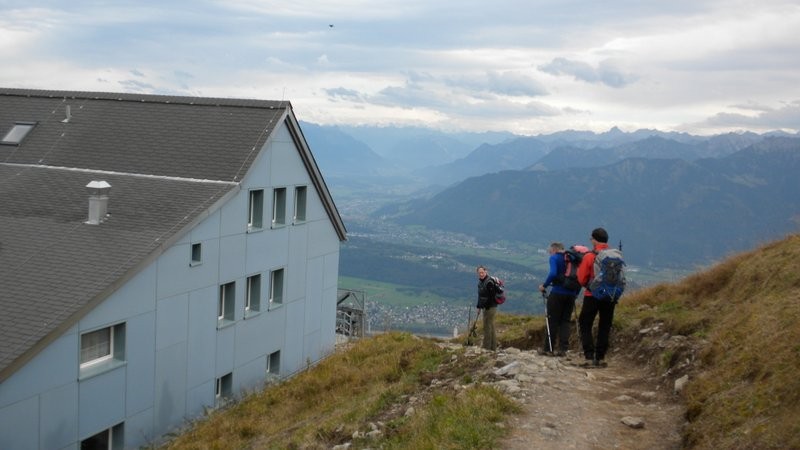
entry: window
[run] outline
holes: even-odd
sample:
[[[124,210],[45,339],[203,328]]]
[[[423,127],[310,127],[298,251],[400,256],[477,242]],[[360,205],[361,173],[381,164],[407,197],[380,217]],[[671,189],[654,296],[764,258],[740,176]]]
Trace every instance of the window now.
[[[247,279],[245,307],[245,313],[252,312],[256,312],[260,311],[261,280],[261,275],[257,274],[249,277]]]
[[[216,379],[215,388],[215,401],[217,406],[219,406],[232,397],[232,372],[225,375]]]
[[[202,263],[202,247],[201,243],[195,243],[191,245],[191,257],[190,266],[194,266],[198,265]]]
[[[273,203],[273,210],[272,225],[273,227],[285,225],[286,221],[286,188],[274,188]]]
[[[280,371],[280,350],[272,353],[268,356],[267,363],[267,367],[266,371],[268,375],[272,375],[275,376],[279,375]]]
[[[18,145],[34,127],[37,124],[34,122],[16,122],[15,124],[6,134],[0,141],[3,144]]]
[[[234,321],[235,290],[235,281],[221,285],[220,288],[218,307],[218,327]]]
[[[295,188],[295,206],[294,221],[295,223],[302,222],[306,221],[306,204],[307,186],[299,186]]]
[[[119,365],[124,362],[125,336],[125,323],[112,326],[81,334],[80,341],[80,377],[88,376],[108,370]]]
[[[270,277],[270,300],[269,298],[270,305],[278,305],[283,303],[283,295],[284,273],[284,269],[278,269],[271,272]]]
[[[81,450],[109,450],[122,449],[124,445],[124,423],[121,423],[111,428],[105,430],[81,441]]]
[[[263,214],[264,192],[261,188],[257,190],[251,190],[249,194],[248,223],[248,230],[260,230],[263,226]]]

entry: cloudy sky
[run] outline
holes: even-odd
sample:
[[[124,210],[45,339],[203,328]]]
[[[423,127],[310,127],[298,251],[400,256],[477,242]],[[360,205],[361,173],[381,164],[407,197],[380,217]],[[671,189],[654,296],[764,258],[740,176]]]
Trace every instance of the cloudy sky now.
[[[290,100],[299,119],[320,124],[418,125],[448,130],[503,130],[532,135],[566,129],[604,131],[616,125],[626,131],[645,128],[706,134],[734,131],[800,130],[800,3],[796,0],[480,0],[313,0],[275,1],[257,0],[131,1],[117,0],[0,1],[0,86],[7,87]]]

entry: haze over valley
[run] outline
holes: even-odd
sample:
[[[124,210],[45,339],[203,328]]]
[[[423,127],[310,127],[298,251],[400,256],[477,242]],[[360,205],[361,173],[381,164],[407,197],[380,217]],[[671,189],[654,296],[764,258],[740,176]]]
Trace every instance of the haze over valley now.
[[[484,264],[507,281],[509,300],[502,308],[506,311],[539,314],[543,304],[536,288],[547,274],[546,247],[553,240],[587,245],[588,232],[597,225],[608,228],[613,246],[623,245],[632,289],[664,280],[674,280],[732,254],[797,230],[800,223],[800,186],[795,175],[800,169],[800,135],[784,133],[732,133],[708,137],[644,130],[628,133],[615,128],[603,133],[568,131],[530,137],[500,133],[448,134],[419,128],[329,127],[303,123],[303,129],[347,225],[349,240],[341,246],[340,287],[366,291],[372,330],[404,329],[422,333],[450,334],[455,326],[464,329],[474,303],[475,265]]]

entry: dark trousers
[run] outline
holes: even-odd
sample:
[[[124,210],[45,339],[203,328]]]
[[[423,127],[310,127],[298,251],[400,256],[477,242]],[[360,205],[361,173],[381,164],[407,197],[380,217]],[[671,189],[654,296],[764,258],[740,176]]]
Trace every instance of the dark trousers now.
[[[613,320],[613,316],[616,302],[597,300],[590,296],[584,296],[583,303],[579,318],[579,328],[583,350],[586,359],[592,359],[603,360],[607,352],[609,345],[609,335]],[[596,316],[599,315],[599,319],[596,342],[593,338],[592,328]]]
[[[545,335],[545,341],[543,347],[545,351],[555,351],[556,347],[559,351],[566,352],[569,347],[569,343],[571,319],[575,304],[575,295],[556,294],[551,292],[547,298],[547,319],[549,326],[550,336]]]
[[[496,305],[483,310],[483,348],[490,350],[497,350],[497,342],[495,330],[495,315],[497,310]]]

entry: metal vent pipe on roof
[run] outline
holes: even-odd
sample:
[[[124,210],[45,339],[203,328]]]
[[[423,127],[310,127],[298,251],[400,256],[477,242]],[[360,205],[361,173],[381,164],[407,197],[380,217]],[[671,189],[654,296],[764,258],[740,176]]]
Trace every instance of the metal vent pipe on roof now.
[[[71,107],[70,105],[66,105],[65,115],[65,119],[64,119],[60,122],[65,123],[69,123],[72,117],[71,112]]]
[[[92,181],[85,186],[89,191],[89,202],[88,219],[85,223],[93,225],[98,225],[106,218],[108,209],[108,196],[111,186],[110,184],[105,181]]]

